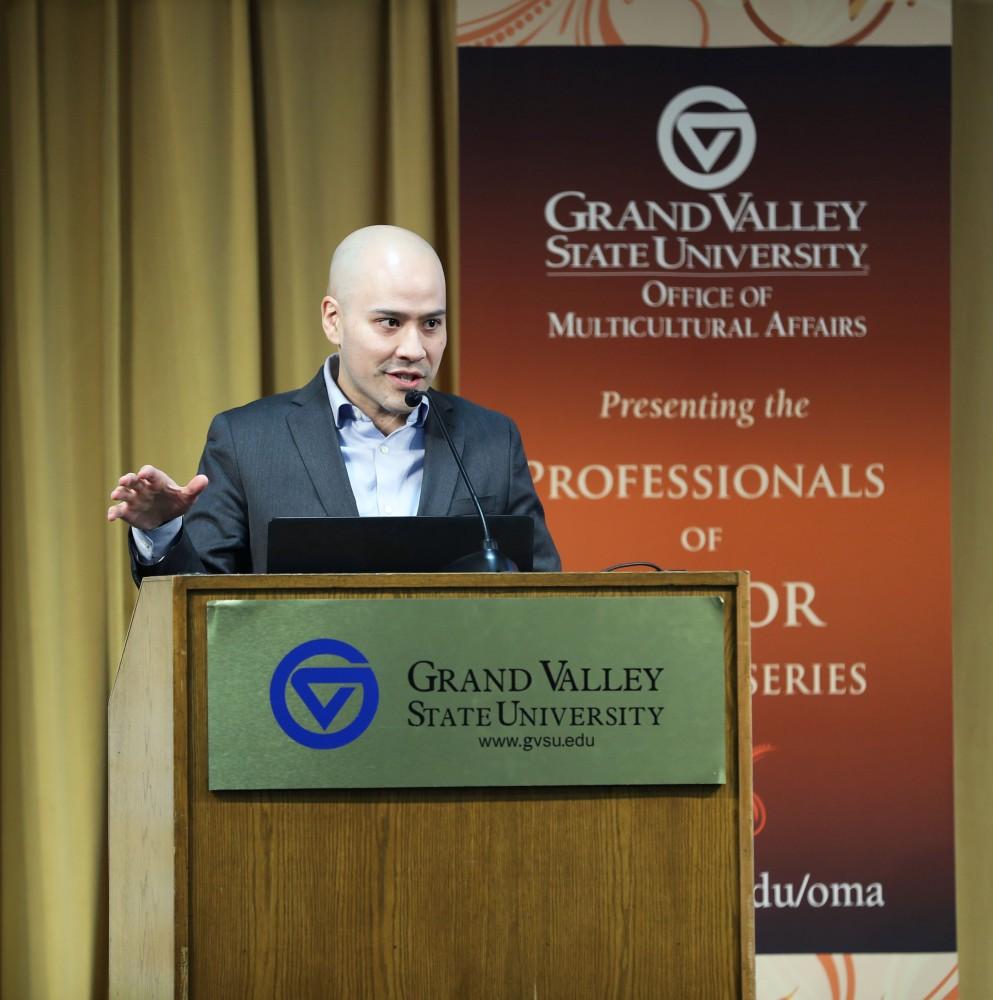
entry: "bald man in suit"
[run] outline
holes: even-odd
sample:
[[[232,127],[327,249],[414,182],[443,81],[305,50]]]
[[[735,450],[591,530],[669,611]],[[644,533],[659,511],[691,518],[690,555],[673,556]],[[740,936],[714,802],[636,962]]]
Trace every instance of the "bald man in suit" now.
[[[416,234],[392,226],[373,226],[351,233],[334,252],[321,310],[324,333],[337,350],[306,386],[223,413],[213,419],[198,474],[184,487],[151,465],[120,477],[107,518],[131,524],[130,544],[134,577],[180,573],[266,572],[267,524],[272,517],[412,514],[425,515],[471,514],[474,509],[437,422],[444,420],[487,514],[527,514],[534,522],[534,569],[559,570],[560,562],[533,485],[519,433],[508,417],[431,388],[447,343],[445,275],[434,249]],[[404,398],[412,388],[428,393],[413,409]]]

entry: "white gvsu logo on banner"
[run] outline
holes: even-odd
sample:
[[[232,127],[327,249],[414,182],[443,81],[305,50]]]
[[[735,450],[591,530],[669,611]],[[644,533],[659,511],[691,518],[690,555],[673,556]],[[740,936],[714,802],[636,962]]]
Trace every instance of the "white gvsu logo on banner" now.
[[[723,88],[705,85],[682,91],[667,104],[660,117],[657,129],[657,141],[661,157],[668,170],[682,183],[699,190],[713,190],[729,186],[748,168],[756,149],[756,132],[754,122],[744,103],[734,94]],[[730,162],[719,170],[713,169],[735,139],[739,144]],[[686,163],[675,143],[676,134],[680,137],[695,161],[692,165]],[[724,110],[713,110],[714,104]]]

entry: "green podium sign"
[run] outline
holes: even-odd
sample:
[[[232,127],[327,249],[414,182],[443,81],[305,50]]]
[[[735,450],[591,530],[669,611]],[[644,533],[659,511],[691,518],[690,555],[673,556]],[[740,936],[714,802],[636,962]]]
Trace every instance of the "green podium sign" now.
[[[459,597],[450,599],[232,600],[208,604],[208,713],[209,785],[212,790],[318,788],[660,784],[719,784],[725,781],[724,712],[724,608],[719,598],[567,597],[546,598]]]

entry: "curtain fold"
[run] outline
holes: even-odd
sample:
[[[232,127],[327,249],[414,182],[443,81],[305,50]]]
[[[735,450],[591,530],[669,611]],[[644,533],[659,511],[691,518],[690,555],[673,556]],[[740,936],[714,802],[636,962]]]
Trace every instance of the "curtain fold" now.
[[[993,5],[986,0],[975,0],[955,5],[952,94],[952,527],[957,906],[961,994],[963,998],[993,996],[993,838],[993,693],[993,518],[993,465],[989,440],[993,421],[993,124]]]
[[[0,693],[2,720],[2,994],[15,997],[87,995],[101,984],[103,871],[104,729],[108,644],[105,607],[107,589],[104,538],[93,519],[103,476],[104,318],[102,243],[106,44],[102,11],[18,3],[5,10],[3,34],[2,189],[2,479],[2,677]]]

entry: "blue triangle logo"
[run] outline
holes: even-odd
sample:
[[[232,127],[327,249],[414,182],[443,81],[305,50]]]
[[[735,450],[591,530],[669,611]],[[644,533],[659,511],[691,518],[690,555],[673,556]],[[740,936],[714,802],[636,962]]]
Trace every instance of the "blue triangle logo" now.
[[[321,729],[326,731],[342,709],[356,689],[356,685],[339,686],[325,704],[315,691],[312,685],[336,683],[340,683],[341,667],[301,667],[294,672],[291,677],[292,686]]]

